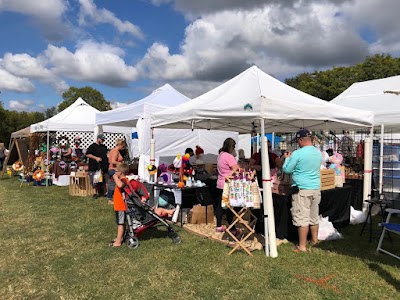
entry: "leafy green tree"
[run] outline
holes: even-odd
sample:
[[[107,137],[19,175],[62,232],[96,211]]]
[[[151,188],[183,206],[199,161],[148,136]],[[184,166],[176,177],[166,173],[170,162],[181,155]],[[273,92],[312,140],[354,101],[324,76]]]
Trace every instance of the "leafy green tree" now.
[[[285,83],[297,89],[322,99],[330,101],[349,87],[353,83],[399,75],[400,73],[400,58],[393,58],[389,55],[381,54],[367,57],[364,62],[353,66],[345,67],[335,67],[331,69],[323,71],[316,71],[312,73],[303,73],[292,78],[286,79]]]
[[[11,110],[6,110],[0,105],[0,119],[2,120],[0,123],[0,142],[4,142],[7,147],[12,133],[19,130],[29,126],[32,124],[45,120],[44,114],[40,112],[19,112]]]
[[[389,55],[382,54],[380,55],[370,56],[366,58],[364,62],[361,64],[362,74],[361,78],[363,81],[384,78],[392,76],[400,75],[400,58],[393,58]]]
[[[57,114],[57,108],[56,106],[52,106],[54,107],[47,108],[44,113],[45,119],[47,119]]]
[[[106,101],[101,93],[95,89],[90,87],[77,88],[75,87],[70,87],[69,90],[63,93],[62,96],[64,100],[63,102],[59,104],[58,109],[59,112],[63,110],[69,106],[73,103],[80,97],[89,104],[94,107],[101,111],[111,110],[111,106],[110,102]]]

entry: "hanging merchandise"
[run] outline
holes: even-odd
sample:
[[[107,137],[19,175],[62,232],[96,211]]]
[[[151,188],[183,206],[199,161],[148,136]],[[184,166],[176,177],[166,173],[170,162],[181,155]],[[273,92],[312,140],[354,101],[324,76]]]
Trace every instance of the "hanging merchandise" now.
[[[44,179],[45,175],[45,173],[40,169],[39,169],[35,171],[32,176],[33,180],[38,181],[40,181]]]
[[[364,156],[364,143],[363,141],[359,141],[361,142],[357,144],[357,149],[356,151],[357,157],[362,159]]]
[[[353,149],[354,140],[349,136],[347,131],[344,136],[342,138],[340,142],[339,148],[342,155],[342,156],[347,158],[352,157],[354,156]]]
[[[260,207],[260,198],[261,200],[257,183],[255,180],[255,171],[247,171],[243,169],[242,170],[236,171],[226,178],[226,182],[224,186],[223,196],[222,199],[225,203],[229,202],[229,205],[233,207]]]

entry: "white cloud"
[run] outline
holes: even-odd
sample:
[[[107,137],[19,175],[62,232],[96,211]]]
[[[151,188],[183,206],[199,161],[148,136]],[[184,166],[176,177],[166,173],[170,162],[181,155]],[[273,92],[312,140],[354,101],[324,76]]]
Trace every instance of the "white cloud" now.
[[[39,27],[47,39],[54,41],[63,39],[69,28],[63,21],[62,16],[68,8],[68,3],[63,0],[45,0],[37,1],[15,0],[0,0],[0,11],[7,11],[19,13],[26,15],[32,18],[33,22]]]
[[[111,104],[112,109],[114,109],[126,106],[127,105],[129,104],[127,103],[115,101],[112,101]]]
[[[103,43],[99,43],[87,41],[80,44],[74,53],[63,47],[57,47],[50,44],[44,54],[48,60],[52,71],[59,76],[81,81],[86,81],[102,83],[111,86],[127,86],[129,82],[133,81],[137,79],[137,72],[135,68],[126,64],[122,58],[124,51],[120,48]]]
[[[43,62],[39,59],[33,57],[25,53],[21,54],[16,54],[6,53],[2,61],[2,64],[5,69],[11,73],[17,76],[30,77],[28,78],[35,79],[44,80],[49,78],[53,76],[52,72],[44,67]]]
[[[400,27],[400,19],[398,13],[400,10],[400,1],[394,0],[387,0],[383,2],[375,0],[358,0],[344,6],[344,17],[348,19],[349,25],[361,31],[368,32],[372,41],[370,48],[372,53],[389,53],[396,56],[400,55],[400,47],[399,43],[400,37],[400,30],[393,30]]]
[[[19,78],[29,78],[29,80],[37,80],[49,84],[60,94],[65,91],[69,88],[68,84],[57,76],[50,70],[46,66],[47,61],[45,57],[41,56],[37,58],[31,56],[25,53],[21,54],[16,54],[6,53],[0,63],[1,66],[8,72]]]
[[[356,31],[349,27],[345,20],[336,17],[338,9],[335,5],[310,4],[292,8],[283,9],[279,6],[273,5],[247,10],[226,10],[207,15],[193,22],[186,28],[184,41],[181,43],[181,54],[170,54],[168,46],[156,43],[151,46],[144,57],[137,65],[139,72],[153,79],[179,80],[184,78],[213,81],[221,81],[231,78],[251,65],[256,64],[268,73],[282,79],[289,74],[293,74],[303,71],[312,71],[338,65],[357,63],[363,60],[368,53],[368,44],[360,38]]]
[[[125,33],[130,34],[135,37],[140,39],[144,37],[142,32],[139,27],[127,21],[122,21],[116,17],[113,13],[106,9],[98,9],[92,0],[79,0],[81,5],[79,17],[79,22],[81,25],[85,24],[87,19],[95,23],[111,24],[121,33]]]
[[[19,101],[14,100],[10,100],[9,103],[9,108],[10,110],[23,111],[30,111],[32,106],[34,103],[34,101],[32,100],[17,100]]]
[[[16,76],[5,70],[0,66],[0,91],[3,90],[25,93],[33,92],[35,89],[34,85],[32,83],[29,79]],[[1,64],[1,59],[0,62]]]
[[[184,56],[180,55],[171,55],[169,52],[169,48],[165,45],[155,43],[149,48],[147,52],[143,58],[136,66],[139,73],[146,77],[153,79],[158,79],[162,78],[167,80],[179,78],[188,78],[192,76],[192,73],[189,66],[187,61]]]
[[[282,10],[290,9],[314,3],[318,3],[327,4],[332,3],[336,5],[346,2],[351,2],[354,0],[310,0],[306,1],[300,0],[245,0],[247,1],[239,0],[220,1],[210,0],[204,0],[200,1],[196,0],[151,0],[152,4],[157,6],[168,3],[174,3],[175,9],[184,13],[188,19],[194,19],[199,17],[224,11],[247,11],[255,9],[261,9],[268,6],[271,7],[276,7]]]
[[[158,6],[165,4],[172,3],[175,1],[173,0],[150,0],[150,1],[153,5]]]

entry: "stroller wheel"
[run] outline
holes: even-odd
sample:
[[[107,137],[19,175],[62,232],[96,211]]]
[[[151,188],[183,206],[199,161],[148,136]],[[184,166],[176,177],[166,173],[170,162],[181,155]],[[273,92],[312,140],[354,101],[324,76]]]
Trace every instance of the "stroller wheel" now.
[[[126,243],[128,247],[132,249],[136,249],[139,245],[139,241],[138,238],[134,237],[129,237],[126,239]]]
[[[181,243],[181,239],[175,232],[175,234],[172,238],[173,243],[177,244]]]
[[[172,240],[172,242],[176,244],[181,243],[181,239],[177,233],[172,230],[170,230],[168,231],[168,235]]]

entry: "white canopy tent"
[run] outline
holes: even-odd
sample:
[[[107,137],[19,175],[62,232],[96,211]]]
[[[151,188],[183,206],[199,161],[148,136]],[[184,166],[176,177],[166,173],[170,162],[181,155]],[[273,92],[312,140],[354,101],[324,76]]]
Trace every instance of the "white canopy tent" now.
[[[87,103],[80,97],[68,107],[56,115],[48,119],[38,123],[32,124],[30,127],[30,133],[41,132],[47,132],[47,159],[49,159],[49,133],[52,132],[64,131],[85,132],[94,132],[95,128],[95,117],[98,110]],[[120,133],[131,136],[130,130],[125,129],[121,131],[121,128],[109,126],[104,128],[104,132],[115,133]]]
[[[156,113],[152,117],[152,127],[220,129],[218,130],[233,130],[242,133],[250,133],[254,125],[261,127],[262,147],[263,192],[265,235],[265,248],[266,254],[276,258],[277,252],[270,175],[269,163],[265,135],[265,124],[270,132],[293,132],[302,127],[312,130],[331,129],[335,128],[369,126],[373,124],[374,117],[372,112],[346,108],[322,100],[297,90],[279,81],[254,66],[214,89],[182,105]]]
[[[217,132],[211,132],[206,130],[158,129],[152,133],[150,126],[150,117],[153,113],[185,103],[192,101],[168,84],[165,85],[155,90],[148,96],[140,100],[119,108],[109,111],[96,113],[96,124],[100,126],[107,125],[117,126],[132,129],[137,132],[138,139],[133,139],[133,157],[140,157],[138,170],[140,178],[148,178],[148,173],[144,168],[150,163],[151,149],[151,140],[152,134],[157,142],[154,146],[155,158],[161,162],[163,157],[167,160],[179,154],[183,154],[185,148],[190,147],[194,148],[196,145],[200,145],[206,153],[210,153],[217,154],[219,149],[222,145],[223,140],[229,136],[237,140],[238,134],[236,133],[223,131]]]
[[[95,127],[96,114],[100,111],[86,103],[80,96],[75,102],[65,109],[56,115],[48,119],[38,123],[32,124],[30,127],[30,133],[39,132],[64,131],[70,131],[93,132]],[[127,130],[121,132],[121,128],[112,126],[108,126],[103,128],[104,132],[119,133],[131,133]]]
[[[374,125],[381,127],[381,141],[380,156],[379,179],[379,193],[382,194],[383,190],[383,146],[384,132],[385,128],[397,133],[400,133],[400,75],[386,78],[354,83],[347,89],[330,102],[333,103],[352,108],[360,108],[375,112],[375,118]]]
[[[150,139],[151,135],[149,118],[151,114],[164,109],[167,107],[173,107],[191,100],[177,91],[171,86],[168,84],[165,85],[153,91],[151,94],[140,100],[119,108],[104,112],[98,112],[96,115],[96,125],[101,126],[110,125],[122,128],[128,128],[136,132],[138,137],[140,138],[132,140],[133,157],[138,157],[142,154],[147,154],[150,150]],[[174,152],[175,156],[178,153]]]

